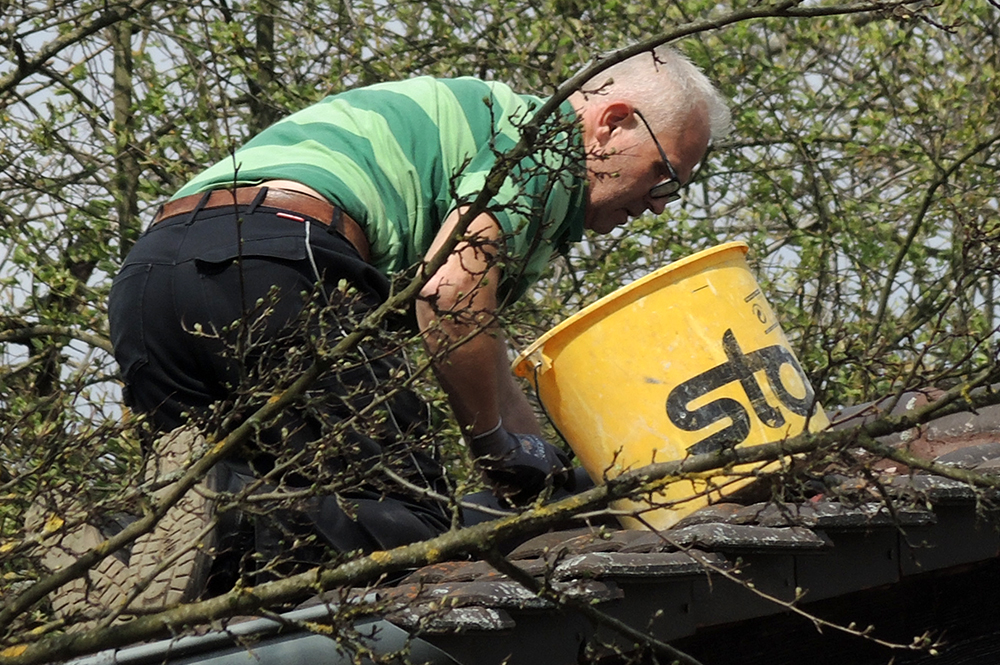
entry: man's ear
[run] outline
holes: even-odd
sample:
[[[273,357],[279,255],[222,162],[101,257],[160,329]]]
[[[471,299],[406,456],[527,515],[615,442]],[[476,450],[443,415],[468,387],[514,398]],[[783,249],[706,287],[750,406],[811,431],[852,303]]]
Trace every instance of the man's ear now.
[[[596,120],[595,136],[603,146],[617,131],[626,126],[631,126],[631,118],[635,108],[629,103],[623,100],[610,100],[601,105]]]

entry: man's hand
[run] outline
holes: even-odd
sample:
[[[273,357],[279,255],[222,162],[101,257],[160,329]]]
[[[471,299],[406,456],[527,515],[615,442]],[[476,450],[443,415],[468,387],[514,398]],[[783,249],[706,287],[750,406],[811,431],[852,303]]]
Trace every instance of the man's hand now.
[[[495,493],[515,505],[522,505],[529,502],[539,495],[545,488],[573,490],[574,477],[569,459],[563,451],[536,435],[511,433],[500,425],[489,433],[470,439],[470,450],[487,478],[494,485]]]

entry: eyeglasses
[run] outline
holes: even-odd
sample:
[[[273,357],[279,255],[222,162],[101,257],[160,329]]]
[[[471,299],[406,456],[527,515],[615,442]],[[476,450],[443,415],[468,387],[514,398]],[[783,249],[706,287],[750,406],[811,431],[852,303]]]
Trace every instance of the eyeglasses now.
[[[650,198],[664,200],[663,203],[668,203],[678,200],[680,197],[679,191],[682,186],[678,174],[668,159],[664,150],[657,139],[655,134],[642,114],[638,109],[634,109],[635,113],[647,128],[658,150],[668,174],[668,178],[652,187],[649,192]]]

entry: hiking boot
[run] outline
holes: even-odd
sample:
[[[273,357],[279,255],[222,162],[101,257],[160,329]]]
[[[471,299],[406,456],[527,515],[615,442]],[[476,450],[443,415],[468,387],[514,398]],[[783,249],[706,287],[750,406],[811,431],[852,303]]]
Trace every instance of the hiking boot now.
[[[194,600],[203,592],[212,559],[216,535],[212,526],[212,502],[198,492],[198,488],[213,485],[210,472],[209,477],[187,493],[166,512],[154,529],[135,540],[128,556],[108,556],[79,578],[64,585],[50,596],[55,615],[77,625],[73,628],[88,627],[111,611],[123,610],[123,615],[138,612],[147,613]],[[146,483],[167,484],[153,493],[154,499],[162,496],[205,444],[205,438],[190,428],[178,428],[155,441],[145,474]],[[77,560],[79,556],[103,542],[108,535],[92,524],[86,523],[69,530],[55,533],[43,541],[42,565],[53,573]],[[58,510],[53,513],[38,501],[26,511],[25,524],[27,532],[43,532],[62,515],[82,515],[81,507],[55,497]],[[125,607],[126,602],[139,586],[143,590]]]
[[[213,503],[198,491],[203,486],[214,490],[214,472],[209,472],[207,478],[186,493],[163,517],[153,531],[135,540],[129,560],[129,566],[137,580],[151,579],[133,606],[146,610],[171,607],[179,603],[196,600],[203,591],[212,561],[216,532],[212,525]],[[178,428],[157,440],[146,470],[146,482],[161,481],[188,467],[195,452],[205,448],[206,442],[202,435],[191,428]],[[172,487],[169,483],[154,494],[157,499]]]
[[[126,565],[119,557],[113,555],[103,559],[81,576],[65,584],[51,595],[52,611],[60,618],[99,616],[106,608],[120,606],[126,598],[124,582],[128,580],[130,574]],[[83,554],[101,544],[106,539],[99,527],[85,523],[66,531],[56,533],[42,541],[43,553],[41,563],[48,572],[55,572],[73,563]],[[47,511],[40,501],[32,504],[25,513],[25,526],[28,533],[46,531],[55,521],[60,521],[59,513],[79,516],[78,506],[69,506],[66,502],[57,499],[58,512]]]

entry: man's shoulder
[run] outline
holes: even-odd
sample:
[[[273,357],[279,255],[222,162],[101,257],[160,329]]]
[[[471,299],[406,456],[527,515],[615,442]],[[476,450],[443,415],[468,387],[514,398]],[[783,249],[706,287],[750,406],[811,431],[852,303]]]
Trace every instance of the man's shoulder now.
[[[369,93],[392,93],[412,95],[424,92],[448,90],[471,90],[488,91],[496,85],[509,89],[505,84],[483,80],[472,76],[443,78],[423,75],[404,79],[385,81],[351,89],[333,95],[327,99],[332,99]]]
[[[502,102],[505,107],[514,104],[532,106],[539,106],[545,99],[534,95],[518,93],[508,84],[500,81],[488,80],[470,76],[443,78],[428,76],[417,76],[407,79],[383,82],[347,91],[327,99],[357,96],[372,93],[394,93],[414,98],[429,96],[439,97],[443,94],[461,100],[474,100],[478,102],[487,102],[491,99]]]

